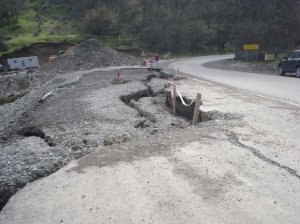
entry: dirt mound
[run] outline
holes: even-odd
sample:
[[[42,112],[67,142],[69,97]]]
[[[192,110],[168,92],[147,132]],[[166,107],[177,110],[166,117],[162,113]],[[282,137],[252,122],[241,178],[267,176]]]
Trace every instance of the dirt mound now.
[[[128,65],[132,65],[137,64],[137,58],[117,51],[106,46],[98,41],[94,39],[90,39],[82,42],[69,51],[65,54],[57,58],[52,62],[45,65],[41,67],[40,71],[41,73],[56,74],[60,74],[78,71],[82,70],[86,70],[103,67],[113,66]]]

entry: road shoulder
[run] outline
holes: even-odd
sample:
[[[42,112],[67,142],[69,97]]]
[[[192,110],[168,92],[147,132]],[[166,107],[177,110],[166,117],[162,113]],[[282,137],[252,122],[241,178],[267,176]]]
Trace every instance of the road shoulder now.
[[[96,223],[100,221],[107,223],[197,223],[201,220],[208,223],[296,223],[300,218],[297,209],[300,205],[299,178],[300,167],[299,156],[299,142],[296,131],[300,128],[298,108],[260,97],[238,92],[220,85],[195,79],[184,79],[176,82],[182,94],[192,98],[198,92],[202,93],[204,105],[202,109],[209,112],[215,111],[212,120],[194,126],[174,125],[173,115],[164,112],[164,117],[170,127],[167,131],[148,136],[146,140],[122,143],[108,147],[98,147],[96,152],[72,163],[54,174],[28,185],[14,196],[0,214],[0,223]]]
[[[225,60],[221,60],[210,62],[203,64],[204,67],[209,68],[219,69],[231,71],[248,72],[253,73],[257,73],[271,75],[277,75],[277,63],[273,62],[247,62],[237,61],[233,59],[223,59]]]

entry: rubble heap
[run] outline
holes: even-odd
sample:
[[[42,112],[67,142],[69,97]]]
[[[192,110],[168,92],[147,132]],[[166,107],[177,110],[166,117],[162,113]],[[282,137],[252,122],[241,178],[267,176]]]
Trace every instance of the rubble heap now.
[[[90,39],[85,41],[84,41],[77,45],[71,50],[67,52],[63,55],[58,57],[51,62],[41,67],[40,73],[55,74],[61,74],[73,72],[77,71],[88,70],[101,67],[115,66],[128,65],[133,65],[137,64],[138,60],[134,57],[117,51],[104,45],[104,44],[100,42],[95,39]]]

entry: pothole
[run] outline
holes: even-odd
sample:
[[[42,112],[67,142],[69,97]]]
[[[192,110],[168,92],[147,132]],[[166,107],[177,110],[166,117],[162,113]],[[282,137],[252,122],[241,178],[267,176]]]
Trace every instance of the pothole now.
[[[48,145],[48,146],[52,147],[56,145],[54,141],[50,136],[46,135],[42,129],[36,126],[27,126],[29,127],[25,127],[18,131],[18,134],[25,137],[38,137],[44,140]]]

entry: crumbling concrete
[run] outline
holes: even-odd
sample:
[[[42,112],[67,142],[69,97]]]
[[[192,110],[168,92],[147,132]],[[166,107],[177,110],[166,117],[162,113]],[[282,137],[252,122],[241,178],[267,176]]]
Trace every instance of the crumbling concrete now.
[[[102,145],[106,146],[144,138],[148,137],[175,127],[170,123],[185,123],[179,118],[174,118],[164,104],[165,96],[160,94],[165,87],[167,81],[156,78],[146,81],[150,73],[145,70],[122,70],[122,80],[130,80],[119,85],[112,84],[118,70],[103,72],[89,72],[70,75],[63,75],[59,78],[53,79],[40,88],[35,90],[17,102],[7,105],[0,109],[0,121],[2,125],[0,129],[1,145],[1,157],[0,162],[1,172],[0,195],[2,195],[0,206],[4,206],[7,201],[15,192],[26,184],[41,177],[47,176],[71,161],[93,152],[98,147]],[[18,181],[18,164],[22,164],[22,181]],[[22,149],[25,141],[27,145],[25,151]],[[17,112],[4,114],[8,110]],[[53,156],[48,160],[48,152]],[[32,160],[27,156],[32,154]],[[42,151],[36,151],[37,147]],[[5,162],[10,160],[9,165]]]

